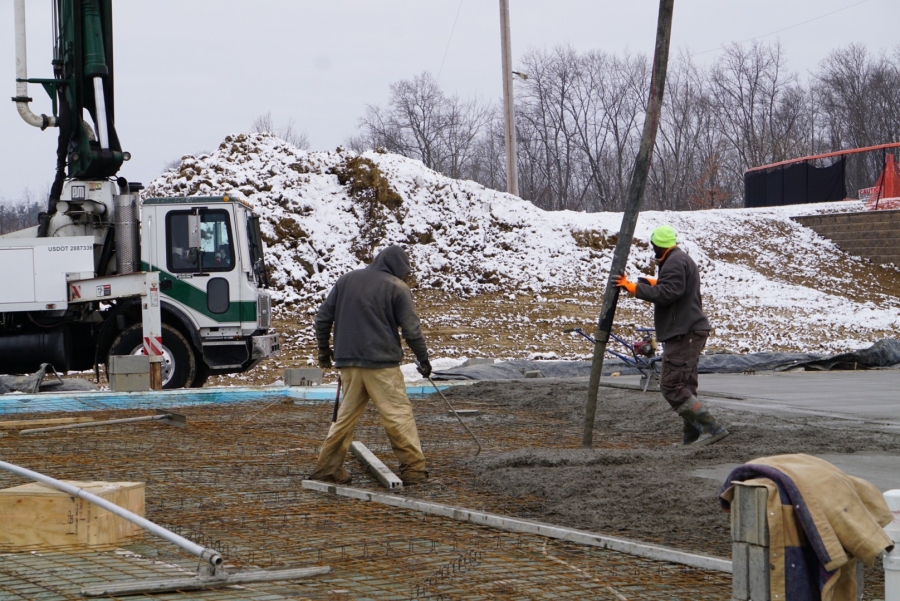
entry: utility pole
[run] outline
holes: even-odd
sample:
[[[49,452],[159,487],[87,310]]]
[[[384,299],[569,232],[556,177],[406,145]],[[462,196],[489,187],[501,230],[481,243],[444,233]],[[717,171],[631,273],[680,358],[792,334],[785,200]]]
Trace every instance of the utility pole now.
[[[502,60],[505,128],[506,153],[507,157],[507,188],[509,193],[518,196],[517,144],[516,139],[513,91],[513,77],[511,59],[511,49],[509,15],[509,0],[500,0],[501,32]]]
[[[660,0],[657,31],[648,103],[639,150],[636,159],[616,246],[614,251],[608,280],[594,337],[595,342],[583,433],[582,448],[591,448],[599,385],[605,352],[612,328],[619,293],[619,289],[615,284],[616,277],[624,271],[632,242],[646,183],[660,119],[668,60],[674,0]]]

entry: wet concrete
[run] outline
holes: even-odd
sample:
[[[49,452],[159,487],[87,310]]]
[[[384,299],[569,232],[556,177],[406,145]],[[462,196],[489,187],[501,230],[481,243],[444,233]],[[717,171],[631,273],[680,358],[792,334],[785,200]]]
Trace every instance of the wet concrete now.
[[[797,415],[816,416],[875,426],[887,431],[900,430],[900,370],[853,371],[766,373],[749,375],[737,374],[709,374],[700,376],[700,392],[710,406],[778,416]],[[829,453],[817,455],[850,474],[866,479],[883,491],[900,488],[900,454]],[[721,481],[736,464],[731,464],[699,469],[696,475]],[[632,383],[628,377],[615,379],[624,383]],[[719,398],[716,394],[724,394],[733,398]],[[735,396],[744,397],[740,401]]]
[[[900,372],[871,372],[864,374],[780,374],[776,376],[732,376],[728,379],[701,375],[701,390],[719,390],[748,400],[708,399],[711,412],[728,427],[732,434],[715,445],[698,448],[677,446],[681,439],[682,420],[670,410],[660,394],[613,388],[601,388],[592,449],[578,449],[588,389],[586,379],[483,382],[447,391],[451,401],[479,401],[484,421],[515,414],[519,407],[545,415],[543,428],[560,427],[560,443],[552,448],[529,446],[489,449],[470,465],[476,476],[471,486],[514,497],[529,495],[542,500],[542,520],[566,526],[672,545],[680,549],[730,556],[729,516],[720,510],[717,495],[730,468],[759,457],[801,452],[825,458],[850,473],[874,482],[880,489],[900,488],[900,470],[893,469],[892,460],[900,468],[900,436],[894,423],[900,424],[900,407],[891,406],[892,390],[900,390]],[[863,400],[859,416],[839,400],[851,390]],[[627,378],[613,378],[620,383],[627,383]]]

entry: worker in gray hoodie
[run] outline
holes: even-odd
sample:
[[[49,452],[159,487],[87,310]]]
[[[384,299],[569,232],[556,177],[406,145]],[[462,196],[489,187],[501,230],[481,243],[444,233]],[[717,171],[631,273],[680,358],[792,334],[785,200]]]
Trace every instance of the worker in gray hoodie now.
[[[368,267],[349,272],[340,277],[319,309],[314,321],[320,367],[327,369],[333,365],[340,370],[343,398],[336,418],[321,449],[312,479],[343,484],[349,483],[353,476],[342,466],[352,441],[355,427],[370,399],[374,403],[400,465],[399,474],[405,486],[427,481],[426,464],[410,402],[407,396],[404,378],[399,367],[403,357],[400,332],[420,364],[419,370],[426,378],[431,372],[427,348],[415,310],[410,290],[404,280],[411,272],[409,259],[402,247],[390,246],[381,251]],[[334,349],[330,345],[332,326],[334,330]]]
[[[698,267],[688,254],[677,247],[675,230],[670,225],[661,225],[652,232],[651,243],[658,265],[658,278],[640,277],[637,282],[630,282],[624,274],[618,276],[617,284],[639,299],[653,303],[656,338],[663,344],[662,368],[659,383],[664,398],[683,420],[683,446],[712,444],[728,435],[728,430],[717,421],[697,398],[699,357],[706,344],[711,326],[707,317],[703,312]]]

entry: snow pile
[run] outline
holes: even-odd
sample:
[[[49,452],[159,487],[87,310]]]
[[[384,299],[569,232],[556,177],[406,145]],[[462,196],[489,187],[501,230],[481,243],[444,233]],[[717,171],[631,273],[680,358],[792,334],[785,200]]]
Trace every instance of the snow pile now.
[[[238,195],[252,203],[261,217],[275,296],[288,311],[311,312],[340,275],[363,264],[388,243],[407,247],[420,286],[462,295],[502,291],[526,292],[538,296],[545,290],[603,286],[607,278],[621,213],[546,212],[525,201],[469,181],[454,180],[425,168],[420,162],[387,153],[369,152],[359,157],[351,151],[305,152],[267,134],[229,136],[213,154],[184,157],[180,166],[164,174],[149,186],[144,196]],[[900,301],[869,280],[873,267],[840,251],[830,242],[790,220],[790,216],[861,209],[861,203],[832,203],[772,208],[689,212],[642,212],[628,269],[632,276],[654,273],[648,241],[653,227],[669,222],[679,234],[679,243],[697,262],[702,272],[704,300],[719,339],[728,340],[726,347],[740,352],[782,349],[839,351],[865,346],[900,327]]]
[[[585,268],[595,275],[597,266],[591,266],[591,250],[577,246],[566,223],[547,220],[545,213],[527,201],[489,190],[474,182],[452,180],[425,168],[420,162],[389,154],[368,153],[363,156],[378,166],[402,201],[398,208],[372,207],[368,199],[354,196],[340,183],[338,174],[356,154],[350,151],[306,152],[290,146],[271,135],[230,135],[211,156],[184,157],[179,169],[167,172],[149,186],[144,197],[235,194],[251,202],[263,217],[262,227],[279,300],[288,305],[300,306],[319,302],[338,276],[359,265],[387,244],[402,244],[408,248],[420,286],[467,294],[510,288],[540,290],[544,285],[563,286],[587,282]],[[359,246],[375,230],[379,235],[367,249]]]

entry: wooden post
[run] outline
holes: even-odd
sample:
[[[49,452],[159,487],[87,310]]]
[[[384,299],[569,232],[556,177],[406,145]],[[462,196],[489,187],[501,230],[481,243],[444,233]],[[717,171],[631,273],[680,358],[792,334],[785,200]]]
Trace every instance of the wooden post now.
[[[162,363],[158,362],[154,362],[150,364],[150,390],[160,390],[163,388],[162,373]]]
[[[734,601],[771,601],[770,592],[770,553],[767,514],[767,504],[768,490],[764,487],[735,483],[734,496],[731,507],[731,526],[733,543],[732,560],[733,595]],[[861,561],[856,562],[857,599],[861,599],[864,587],[863,565]]]
[[[510,34],[509,9],[509,0],[500,0],[501,34],[501,59],[503,74],[503,87],[505,134],[507,165],[507,189],[510,194],[518,196],[517,142],[515,124],[513,89],[513,79]]]
[[[735,492],[731,508],[731,524],[733,544],[732,558],[733,566],[733,600],[738,601],[770,601],[769,560],[769,542],[766,512],[768,491],[765,487],[743,485],[738,483],[735,487]]]

